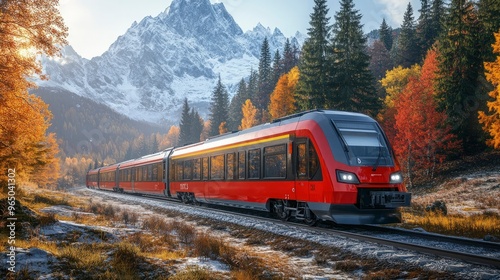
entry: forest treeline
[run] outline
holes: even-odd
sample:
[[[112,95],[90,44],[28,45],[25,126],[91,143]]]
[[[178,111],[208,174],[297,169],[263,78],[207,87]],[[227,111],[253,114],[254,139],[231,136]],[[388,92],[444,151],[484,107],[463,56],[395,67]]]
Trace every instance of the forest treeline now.
[[[258,69],[251,69],[241,80],[231,101],[223,80],[219,78],[213,90],[208,120],[203,120],[195,109],[189,106],[189,100],[185,98],[179,126],[171,126],[166,133],[155,133],[112,115],[101,115],[83,103],[48,102],[60,106],[49,108],[41,98],[27,91],[35,86],[30,78],[35,75],[43,77],[37,55],[55,56],[66,42],[67,30],[57,9],[59,0],[0,1],[0,163],[1,167],[0,184],[7,185],[6,169],[15,168],[19,180],[32,181],[43,187],[61,185],[81,184],[88,169],[152,153],[168,147],[196,142],[217,134],[251,127],[299,111],[323,108],[363,112],[380,121],[392,143],[410,186],[423,178],[431,178],[447,158],[482,152],[488,146],[500,149],[500,0],[422,0],[418,18],[414,17],[413,7],[408,4],[402,25],[395,31],[381,18],[379,38],[369,44],[362,30],[361,15],[351,0],[340,0],[340,10],[330,19],[326,0],[316,0],[310,19],[308,38],[300,49],[287,41],[283,50],[270,50],[267,38],[262,42]],[[51,111],[65,117],[53,121]],[[47,99],[59,97],[47,95]]]
[[[395,32],[382,17],[377,39],[369,45],[362,30],[361,15],[355,8],[354,0],[340,0],[340,10],[336,12],[333,20],[328,16],[327,0],[315,0],[315,6],[310,18],[308,37],[300,51],[287,41],[283,50],[275,50],[273,57],[266,38],[262,43],[258,69],[252,70],[247,78],[242,78],[236,93],[229,103],[227,90],[220,79],[213,91],[210,112],[208,136],[249,127],[300,111],[325,108],[366,113],[377,119],[385,129],[404,170],[407,181],[411,187],[416,179],[432,179],[440,164],[448,158],[474,154],[484,151],[488,145],[500,150],[500,99],[499,95],[500,51],[500,0],[422,0],[418,18],[414,18],[414,11],[410,2],[407,7],[402,25]],[[190,108],[186,99],[180,127],[180,134],[192,138],[182,139],[181,144],[205,139],[200,128],[193,133],[191,126],[185,125],[198,121],[194,109]]]

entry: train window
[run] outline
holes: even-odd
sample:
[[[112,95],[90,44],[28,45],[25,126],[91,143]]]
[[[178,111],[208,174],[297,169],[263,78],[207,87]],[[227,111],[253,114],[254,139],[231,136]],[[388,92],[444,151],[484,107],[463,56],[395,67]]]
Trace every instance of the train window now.
[[[142,181],[148,181],[148,173],[147,166],[143,166],[142,169]]]
[[[243,151],[238,153],[238,179],[245,179],[246,163],[246,156],[245,151]]]
[[[193,163],[192,175],[192,179],[195,180],[200,180],[201,174],[201,159],[195,159],[191,162]]]
[[[267,147],[264,148],[264,178],[286,178],[286,146],[284,143],[283,145],[279,145]]]
[[[260,160],[261,156],[260,149],[256,149],[248,151],[248,178],[251,179],[259,179],[260,177]]]
[[[164,177],[164,171],[163,166],[164,168],[164,163],[162,162],[157,165],[158,167],[158,181],[161,182]]]
[[[216,155],[218,156],[214,156],[210,157],[210,179],[215,180],[220,180],[224,179],[224,155]]]
[[[175,180],[177,181],[181,181],[183,176],[183,167],[182,162],[175,162],[174,164],[175,176]]]
[[[300,143],[298,144],[297,145],[297,176],[299,179],[303,179],[307,178],[307,166],[306,147],[306,143]]]
[[[235,159],[235,153],[228,153],[226,156],[226,168],[227,180],[234,180],[235,178],[235,166],[236,168]]]
[[[319,160],[318,155],[312,143],[309,143],[309,179],[313,179],[317,172],[319,168]]]
[[[153,181],[153,167],[152,165],[148,165],[147,168],[148,174],[147,181]]]
[[[209,162],[207,157],[206,157],[202,159],[202,179],[204,180],[208,180],[209,178],[208,179],[209,170],[209,166],[208,162]]]
[[[157,164],[153,164],[152,167],[152,181],[158,181],[158,166]]]
[[[184,160],[184,164],[183,179],[186,180],[191,180],[192,178],[193,161],[191,160],[186,160],[185,162]]]

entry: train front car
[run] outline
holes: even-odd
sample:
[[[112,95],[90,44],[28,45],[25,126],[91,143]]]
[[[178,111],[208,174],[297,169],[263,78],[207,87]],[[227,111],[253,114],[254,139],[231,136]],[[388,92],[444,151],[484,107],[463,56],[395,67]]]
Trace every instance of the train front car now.
[[[396,223],[401,222],[401,216],[397,208],[410,205],[411,195],[405,188],[400,168],[387,139],[381,128],[375,120],[363,114],[333,111],[324,111],[320,113],[314,113],[305,115],[296,130],[301,131],[301,124],[314,123],[318,125],[309,125],[317,148],[318,157],[325,173],[323,177],[323,187],[324,201],[319,201],[310,195],[309,208],[320,220],[331,220],[339,224],[373,224]],[[331,189],[329,184],[326,180],[331,181]],[[310,186],[310,191],[314,188]],[[311,181],[310,185],[315,182]]]

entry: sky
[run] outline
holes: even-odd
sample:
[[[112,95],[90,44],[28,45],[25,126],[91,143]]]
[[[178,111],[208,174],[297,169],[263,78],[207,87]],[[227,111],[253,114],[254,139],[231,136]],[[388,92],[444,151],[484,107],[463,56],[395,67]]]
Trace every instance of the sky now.
[[[172,0],[60,0],[60,11],[69,30],[68,42],[78,54],[88,59],[103,54],[118,37],[124,34],[134,21],[140,22],[146,16],[156,16],[167,9]],[[306,34],[309,27],[310,16],[313,10],[314,0],[210,0],[211,3],[222,2],[244,32],[252,29],[259,23],[274,30],[276,26],[288,37],[294,35],[296,31]],[[417,19],[421,0],[355,0],[355,9],[359,10],[362,15],[362,23],[366,33],[379,27],[384,17],[387,23],[394,28],[399,27],[403,20],[403,15],[410,1],[412,5],[415,19]],[[340,9],[339,0],[327,0],[327,6],[329,10],[330,24],[334,24],[334,15]]]

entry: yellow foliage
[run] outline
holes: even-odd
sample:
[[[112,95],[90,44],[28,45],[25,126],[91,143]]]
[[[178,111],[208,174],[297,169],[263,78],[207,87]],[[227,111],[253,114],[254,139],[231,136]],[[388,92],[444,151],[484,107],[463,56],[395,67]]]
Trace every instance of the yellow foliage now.
[[[269,113],[273,119],[279,118],[290,114],[294,113],[296,109],[295,104],[295,93],[300,74],[298,67],[296,66],[290,70],[287,74],[282,75],[278,81],[276,87],[270,96]]]
[[[250,99],[247,99],[242,107],[243,118],[242,118],[240,127],[238,128],[241,130],[253,127],[256,123],[256,117],[257,109],[253,105]]]
[[[387,94],[384,102],[386,108],[390,108],[394,107],[394,101],[404,89],[408,83],[411,77],[419,77],[421,71],[421,67],[416,64],[409,68],[403,68],[402,66],[398,66],[386,72],[386,76],[380,80],[382,86],[385,90]]]
[[[500,29],[499,32],[494,34],[496,39],[493,45],[493,50],[497,55],[496,60],[492,62],[484,62],[486,78],[489,82],[491,82],[494,88],[489,94],[493,101],[488,101],[487,104],[489,112],[479,111],[479,121],[483,126],[483,130],[489,133],[492,138],[487,141],[487,144],[497,149],[500,149]]]
[[[50,123],[51,115],[46,104],[39,97],[29,94],[28,90],[35,86],[31,78],[34,74],[42,77],[40,63],[37,59],[37,54],[56,55],[59,51],[59,46],[66,44],[67,30],[57,8],[59,0],[21,0],[17,1],[0,1],[0,146],[0,170],[16,169],[16,181],[30,180],[39,181],[43,184],[52,183],[58,176],[59,170],[58,163],[54,158],[58,150],[55,135],[46,135],[46,131]],[[6,181],[5,172],[0,172],[0,185]]]

